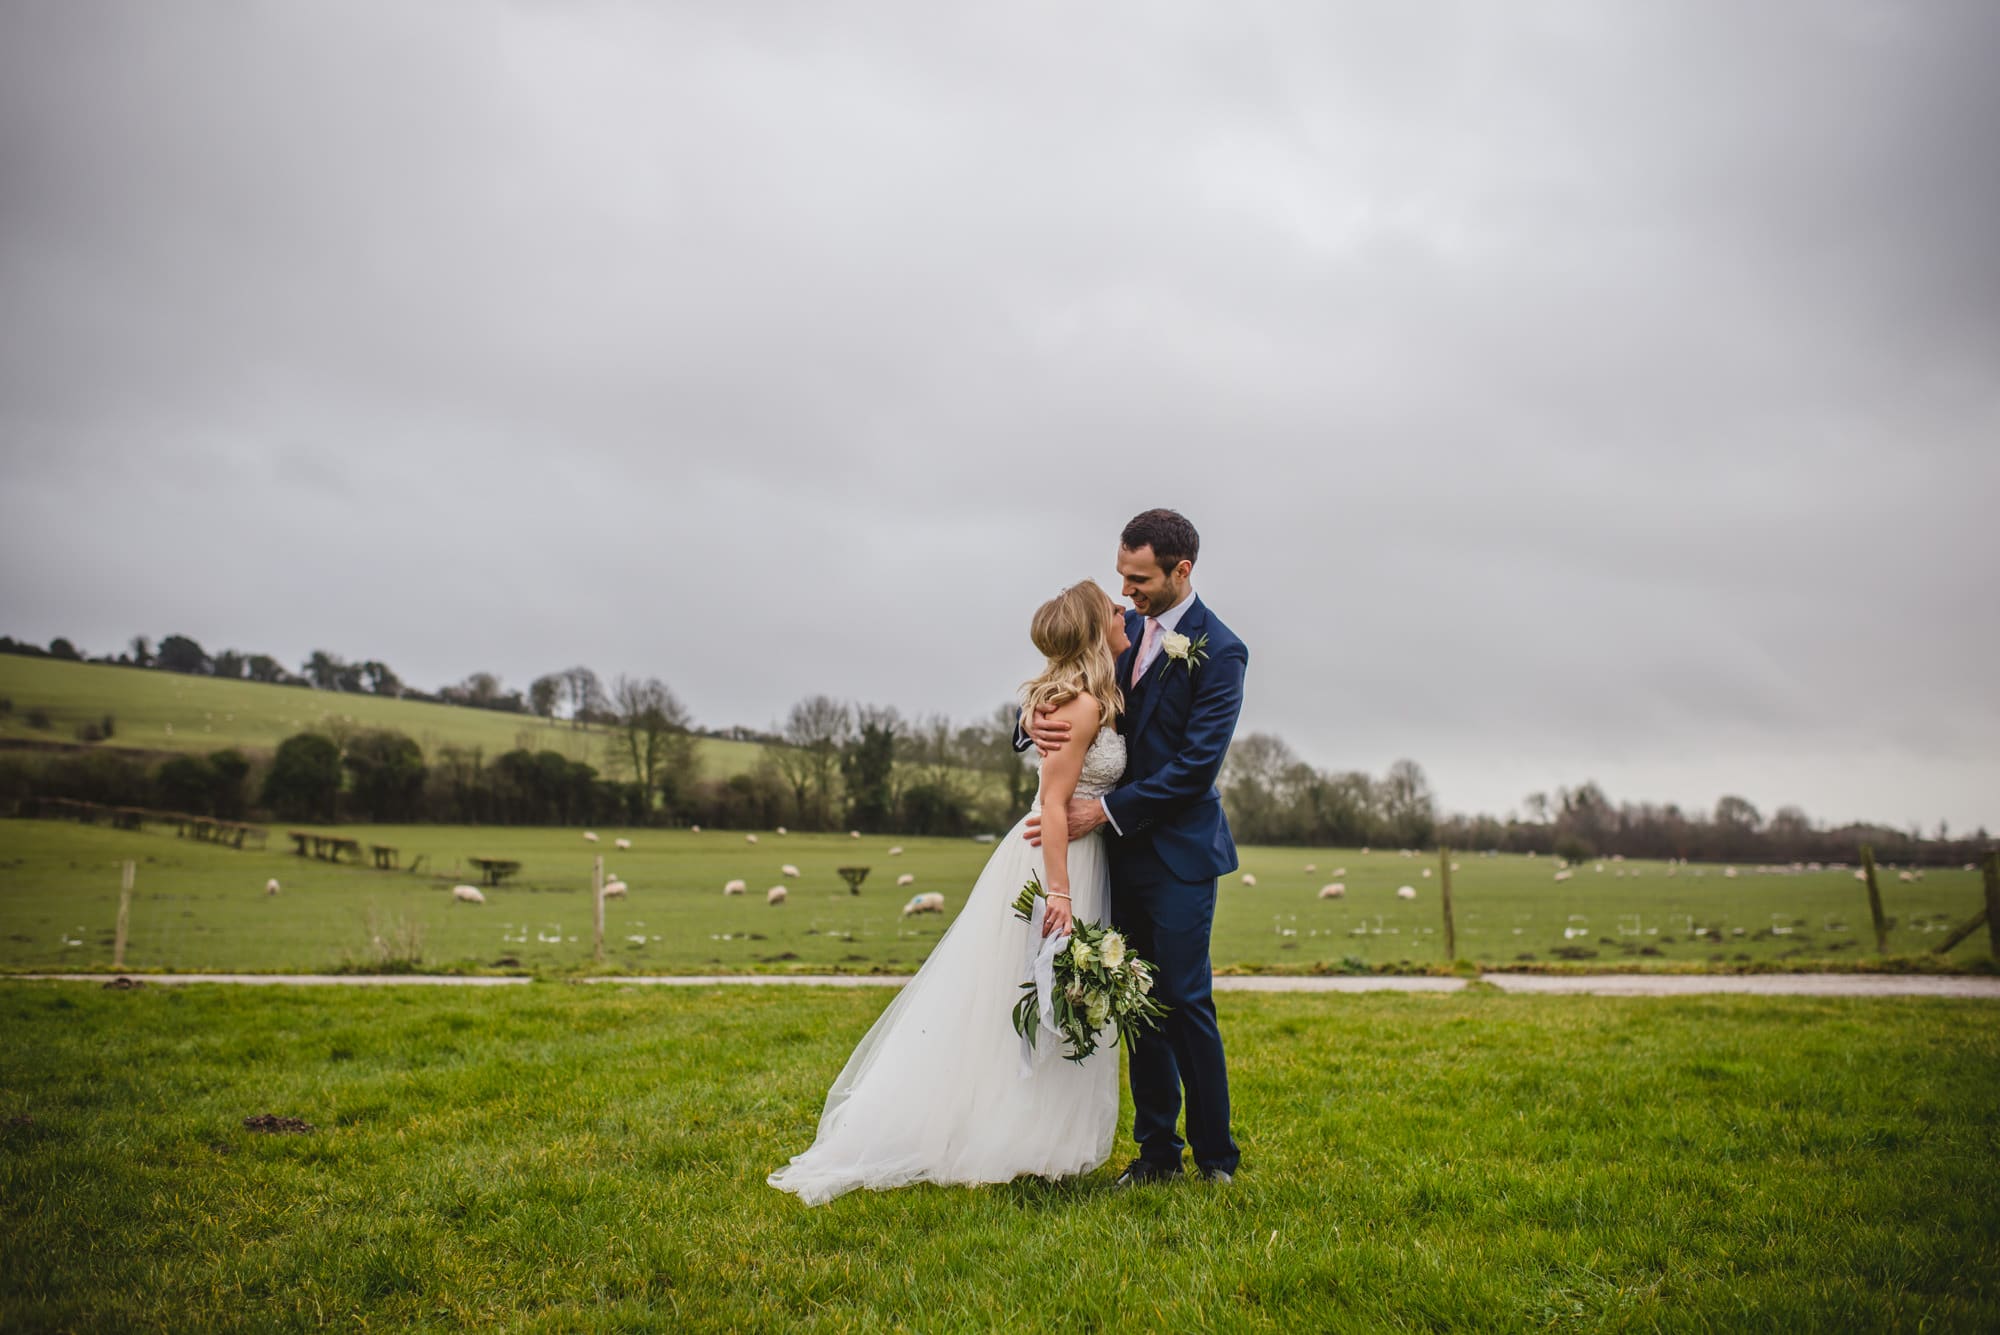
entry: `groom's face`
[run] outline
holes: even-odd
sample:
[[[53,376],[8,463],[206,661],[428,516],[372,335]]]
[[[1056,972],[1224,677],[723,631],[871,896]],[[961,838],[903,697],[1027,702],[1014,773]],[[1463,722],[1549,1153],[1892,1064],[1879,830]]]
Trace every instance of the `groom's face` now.
[[[1192,562],[1181,561],[1171,570],[1163,569],[1149,544],[1133,551],[1121,545],[1118,552],[1117,568],[1123,582],[1123,591],[1136,611],[1146,616],[1157,616],[1172,609],[1186,596],[1191,576]]]

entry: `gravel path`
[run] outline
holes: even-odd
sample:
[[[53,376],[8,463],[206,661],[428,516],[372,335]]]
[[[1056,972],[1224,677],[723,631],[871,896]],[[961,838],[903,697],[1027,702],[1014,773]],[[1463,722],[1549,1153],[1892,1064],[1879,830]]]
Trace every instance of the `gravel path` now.
[[[1481,980],[1510,993],[1583,994],[1606,996],[1677,996],[1722,994],[1878,997],[1935,996],[2000,1000],[2000,978],[1977,976],[1830,974],[1691,975],[1683,974],[1550,975],[1500,973],[1483,975]],[[204,974],[147,974],[131,976],[149,984],[176,985],[199,983],[308,986],[513,986],[535,981],[524,977],[411,975]],[[1216,976],[1216,991],[1265,992],[1452,992],[1466,987],[1463,979],[1419,976],[1266,976]],[[580,980],[598,984],[682,986],[748,985],[763,986],[898,987],[908,980],[900,975],[711,975],[603,977]],[[0,979],[108,982],[114,974],[0,974]]]

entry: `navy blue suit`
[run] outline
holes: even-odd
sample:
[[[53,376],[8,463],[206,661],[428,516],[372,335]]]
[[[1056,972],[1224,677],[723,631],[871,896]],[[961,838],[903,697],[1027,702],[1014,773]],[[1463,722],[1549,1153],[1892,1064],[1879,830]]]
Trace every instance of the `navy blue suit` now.
[[[1215,785],[1240,713],[1248,655],[1247,647],[1196,597],[1182,615],[1176,631],[1201,644],[1202,660],[1193,668],[1159,650],[1140,683],[1130,681],[1145,625],[1136,611],[1125,614],[1130,646],[1116,666],[1127,704],[1117,726],[1127,742],[1127,768],[1119,786],[1104,798],[1115,825],[1103,827],[1110,869],[1112,922],[1156,969],[1155,994],[1171,1008],[1158,1029],[1145,1031],[1128,1055],[1135,1109],[1134,1134],[1142,1158],[1177,1172],[1181,1165],[1180,1115],[1185,1105],[1187,1142],[1199,1167],[1235,1172],[1240,1154],[1231,1136],[1226,1066],[1211,990],[1210,937],[1219,877],[1237,868],[1237,854]],[[1029,745],[1025,733],[1017,735],[1017,747]]]

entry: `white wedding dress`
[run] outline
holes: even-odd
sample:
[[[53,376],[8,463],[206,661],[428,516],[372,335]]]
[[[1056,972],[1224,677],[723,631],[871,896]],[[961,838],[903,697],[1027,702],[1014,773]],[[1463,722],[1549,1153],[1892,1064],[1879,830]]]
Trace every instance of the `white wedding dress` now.
[[[1011,907],[1030,876],[1042,874],[1042,851],[1022,839],[1023,820],[999,842],[953,924],[861,1041],[830,1089],[813,1145],[767,1178],[771,1185],[817,1205],[855,1188],[886,1189],[917,1182],[968,1184],[1005,1182],[1024,1174],[1053,1178],[1092,1171],[1111,1154],[1119,1101],[1119,1049],[1106,1043],[1082,1064],[1066,1060],[1060,1040],[1044,1031],[1028,1057],[1010,1019],[1041,943],[1039,925],[1020,922]],[[1074,917],[1101,924],[1109,912],[1107,862],[1098,833],[1071,844],[1067,857]],[[1076,796],[1092,798],[1110,791],[1124,771],[1125,740],[1108,727],[1100,730],[1085,756]]]

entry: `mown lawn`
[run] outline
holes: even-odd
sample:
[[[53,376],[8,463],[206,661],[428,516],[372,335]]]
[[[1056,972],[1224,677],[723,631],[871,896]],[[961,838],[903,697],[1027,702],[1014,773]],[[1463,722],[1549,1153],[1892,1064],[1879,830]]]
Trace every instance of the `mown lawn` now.
[[[0,983],[0,1329],[925,1329],[1996,1329],[2000,1314],[2000,1005],[1951,1001],[1523,998],[1497,995],[1223,996],[1245,1167],[1235,1186],[1112,1191],[1114,1163],[1083,1181],[853,1195],[814,1210],[764,1186],[763,1175],[809,1141],[825,1084],[888,997],[881,992],[644,989],[556,984],[493,990],[140,988]],[[241,1124],[264,1112],[306,1119],[310,1133],[265,1136]]]

